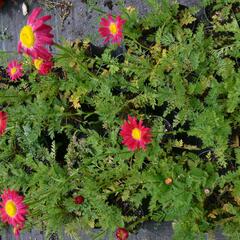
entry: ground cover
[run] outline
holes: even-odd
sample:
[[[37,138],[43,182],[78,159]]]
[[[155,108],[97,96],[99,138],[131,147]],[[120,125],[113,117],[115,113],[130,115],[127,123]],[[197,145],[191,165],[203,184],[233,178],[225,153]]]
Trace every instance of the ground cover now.
[[[14,226],[16,236],[22,228],[43,227],[49,232],[57,232],[64,224],[66,232],[72,236],[77,234],[80,226],[84,229],[99,228],[98,236],[100,240],[106,234],[113,238],[127,239],[128,232],[133,232],[145,221],[174,221],[174,239],[196,239],[220,226],[230,239],[239,239],[239,209],[239,90],[239,5],[237,1],[205,1],[197,8],[189,8],[166,1],[158,2],[150,0],[149,5],[152,10],[145,17],[140,17],[136,9],[130,6],[120,5],[121,14],[111,16],[104,12],[99,24],[98,35],[106,45],[100,48],[88,40],[55,42],[47,16],[39,19],[42,9],[35,9],[19,33],[18,51],[23,60],[13,60],[1,68],[0,161],[0,187],[3,191],[1,213],[2,221]],[[57,53],[53,55],[49,50],[54,47]]]

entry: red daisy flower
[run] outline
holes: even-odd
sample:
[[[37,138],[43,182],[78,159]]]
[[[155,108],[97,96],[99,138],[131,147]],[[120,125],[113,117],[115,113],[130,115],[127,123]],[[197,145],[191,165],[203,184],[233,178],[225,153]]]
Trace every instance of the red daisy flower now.
[[[107,19],[106,18],[102,18],[100,22],[99,33],[104,39],[105,37],[104,43],[108,43],[108,42],[120,44],[123,38],[123,33],[122,35],[123,28],[123,24],[127,21],[118,16],[117,15],[116,20],[114,20],[112,16],[109,15]]]
[[[53,35],[49,32],[51,32],[52,28],[51,26],[45,24],[45,22],[52,18],[51,17],[50,15],[43,16],[37,19],[37,18],[42,11],[42,9],[40,8],[35,8],[32,12],[30,16],[28,17],[27,24],[21,29],[20,34],[20,39],[18,43],[18,52],[21,53],[23,52],[30,56],[34,58],[38,58],[39,57],[45,59],[49,59],[51,56],[47,49],[46,50],[45,45],[52,45],[53,43]]]
[[[11,60],[13,61],[9,62],[7,69],[7,72],[10,77],[12,81],[14,81],[22,77],[23,75],[23,70],[22,65],[20,62],[19,64],[17,60]]]
[[[142,125],[142,120],[138,121],[140,122],[138,123],[136,118],[134,117],[128,116],[128,121],[125,120],[123,126],[122,124],[120,134],[123,138],[123,139],[122,143],[128,147],[128,149],[133,151],[136,149],[141,149],[139,148],[145,149],[147,144],[151,142],[151,137],[150,128],[147,128]]]
[[[127,240],[129,235],[127,230],[125,228],[121,228],[119,227],[116,232],[116,234],[117,240]]]
[[[2,111],[0,111],[0,136],[5,132],[7,124],[7,113]]]
[[[1,195],[2,201],[0,204],[0,211],[1,217],[3,222],[7,222],[15,227],[20,226],[22,226],[25,221],[25,215],[27,214],[27,210],[28,206],[23,203],[24,199],[24,197],[19,195],[16,191],[8,189],[9,190],[5,190],[3,194]]]
[[[53,63],[51,59],[49,60],[45,60],[41,58],[35,58],[34,60],[33,58],[33,63],[35,67],[38,71],[39,74],[42,75],[47,75],[51,70],[53,66]]]

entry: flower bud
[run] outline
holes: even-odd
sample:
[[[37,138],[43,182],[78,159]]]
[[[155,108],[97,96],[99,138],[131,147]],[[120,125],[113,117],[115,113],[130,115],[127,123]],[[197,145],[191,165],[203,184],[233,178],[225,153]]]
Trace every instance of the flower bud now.
[[[116,232],[116,234],[117,240],[127,240],[129,235],[127,230],[124,228],[118,228]]]
[[[166,178],[164,181],[165,184],[167,185],[171,185],[173,183],[173,179],[169,177],[170,178]]]
[[[84,197],[79,195],[79,196],[74,197],[74,203],[79,205],[83,203],[84,201]]]
[[[210,194],[210,190],[207,188],[205,188],[204,191],[205,195],[209,195]]]

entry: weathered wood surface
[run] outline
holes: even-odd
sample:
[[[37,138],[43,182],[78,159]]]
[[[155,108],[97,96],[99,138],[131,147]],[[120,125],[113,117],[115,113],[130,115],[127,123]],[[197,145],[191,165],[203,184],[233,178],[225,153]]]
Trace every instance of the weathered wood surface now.
[[[4,7],[0,12],[0,50],[9,51],[16,51],[17,44],[19,35],[19,31],[26,22],[27,16],[23,16],[22,11],[22,3],[26,2],[29,7],[30,12],[35,6],[40,5],[44,6],[44,14],[51,14],[54,18],[49,22],[53,27],[56,42],[59,42],[62,37],[71,40],[80,39],[84,37],[90,37],[93,42],[100,43],[98,33],[97,31],[100,18],[100,13],[90,9],[84,2],[84,0],[71,0],[72,6],[69,13],[62,25],[62,18],[65,14],[60,12],[66,8],[62,8],[59,4],[64,0],[51,0],[53,3],[54,9],[48,10],[46,5],[44,4],[46,0],[37,1],[31,0],[5,0],[6,3]],[[98,0],[98,7],[105,12],[110,13],[118,13],[118,8],[116,5],[117,0]],[[142,15],[148,11],[148,8],[146,4],[146,0],[125,0],[126,6],[133,6],[137,8]],[[180,3],[185,5],[192,6],[198,3],[200,0],[179,0]],[[106,4],[111,2],[112,4]],[[112,10],[110,9],[112,5]]]
[[[173,231],[170,222],[167,222],[160,224],[149,222],[144,224],[143,223],[142,229],[141,227],[137,234],[131,234],[129,238],[129,240],[171,240]],[[42,232],[33,230],[33,231],[21,234],[21,240],[56,240],[60,239],[67,240],[73,240],[65,234],[64,235],[64,230],[58,237],[55,235],[50,238],[46,238],[43,234]],[[15,240],[14,236],[12,234],[10,229],[7,229],[2,235],[2,240]],[[84,233],[80,233],[79,235],[79,239],[82,240],[91,240],[94,239]],[[224,240],[227,238],[224,238],[220,231],[216,231],[215,240]],[[212,240],[212,238],[209,238],[207,234],[205,240]],[[104,240],[108,240],[106,237]]]

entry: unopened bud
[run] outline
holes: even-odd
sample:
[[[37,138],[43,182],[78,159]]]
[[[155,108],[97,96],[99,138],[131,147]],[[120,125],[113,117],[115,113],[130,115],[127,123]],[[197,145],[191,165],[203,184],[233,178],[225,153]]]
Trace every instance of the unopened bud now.
[[[173,183],[173,179],[171,178],[166,178],[164,181],[166,185],[171,185]]]
[[[210,194],[210,190],[207,188],[205,188],[204,191],[205,195],[209,195]]]

